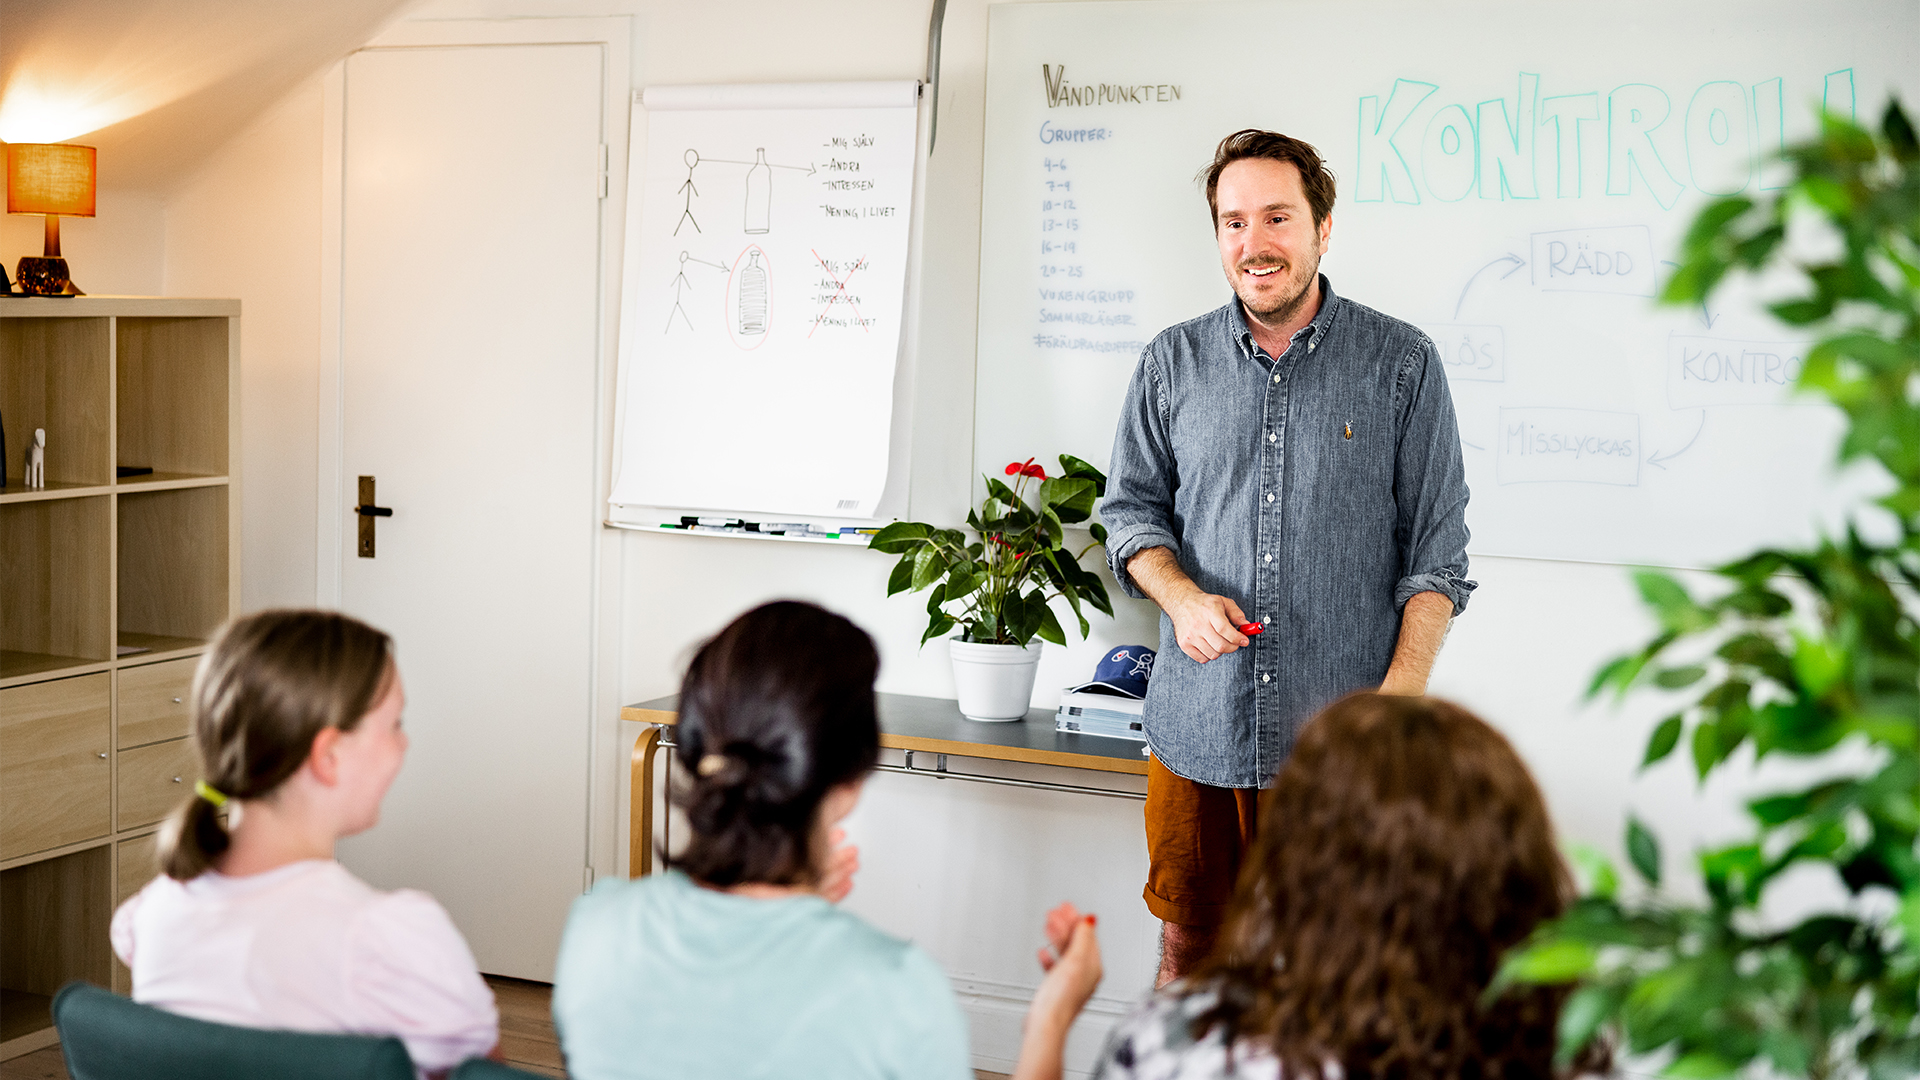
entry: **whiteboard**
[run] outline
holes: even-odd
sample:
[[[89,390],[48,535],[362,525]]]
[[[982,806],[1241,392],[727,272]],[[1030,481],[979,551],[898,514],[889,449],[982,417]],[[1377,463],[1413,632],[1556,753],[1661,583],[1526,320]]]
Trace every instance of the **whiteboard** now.
[[[1801,541],[1876,480],[1862,471],[1836,478],[1829,466],[1842,424],[1837,411],[1786,394],[1807,344],[1734,288],[1699,310],[1653,306],[1692,215],[1713,195],[1778,187],[1764,154],[1810,134],[1819,102],[1875,126],[1890,90],[1920,100],[1920,5],[1911,0],[1589,4],[1514,2],[1321,4],[1273,0],[1250,3],[1081,3],[994,5],[990,20],[975,463],[979,471],[1066,451],[1106,467],[1123,392],[1143,346],[1160,331],[1230,300],[1197,174],[1223,136],[1246,126],[1279,129],[1316,145],[1340,182],[1325,272],[1336,293],[1425,328],[1445,357],[1472,493],[1468,516],[1474,553],[1676,565],[1708,565],[1763,543]]]
[[[884,513],[890,471],[905,471],[893,425],[915,179],[918,83],[658,87],[646,89],[635,112],[629,206],[639,210],[629,229],[623,303],[616,472],[609,501],[612,521],[638,524],[675,520],[677,509],[761,517],[869,519]]]

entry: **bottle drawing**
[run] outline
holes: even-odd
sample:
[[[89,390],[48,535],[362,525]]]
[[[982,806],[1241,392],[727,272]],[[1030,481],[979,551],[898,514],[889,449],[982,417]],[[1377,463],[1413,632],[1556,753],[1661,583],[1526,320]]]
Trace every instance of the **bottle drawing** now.
[[[741,270],[737,305],[740,334],[747,336],[756,336],[766,332],[768,308],[768,283],[766,270],[760,263],[760,254],[757,250],[750,253],[747,265]]]
[[[771,197],[771,168],[766,160],[764,147],[756,150],[756,161],[747,174],[745,184],[746,191],[744,221],[744,232],[757,235],[769,232],[769,224]]]

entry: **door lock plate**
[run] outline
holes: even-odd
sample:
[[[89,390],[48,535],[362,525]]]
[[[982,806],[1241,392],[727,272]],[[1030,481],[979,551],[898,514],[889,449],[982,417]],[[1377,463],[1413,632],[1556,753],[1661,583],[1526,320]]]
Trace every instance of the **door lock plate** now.
[[[358,536],[357,555],[362,558],[375,558],[375,522],[378,517],[392,517],[393,509],[375,505],[376,477],[363,475],[358,477],[358,503],[356,510],[358,521]]]

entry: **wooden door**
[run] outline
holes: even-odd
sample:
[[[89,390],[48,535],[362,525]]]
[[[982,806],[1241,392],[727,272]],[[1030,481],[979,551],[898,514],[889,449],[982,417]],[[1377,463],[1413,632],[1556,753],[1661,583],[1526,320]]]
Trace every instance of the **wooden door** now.
[[[105,835],[109,829],[110,791],[110,675],[102,673],[0,690],[0,860],[13,858]]]
[[[563,919],[587,878],[594,544],[599,519],[595,479],[604,51],[597,44],[364,49],[346,62],[341,211],[341,470],[350,499],[361,475],[375,477],[377,502],[393,512],[380,520],[372,559],[350,541],[340,549],[341,607],[394,634],[407,694],[411,752],[376,828],[342,846],[342,862],[377,886],[425,888],[447,906],[486,972],[549,980]],[[357,516],[346,502],[333,520],[353,537]]]

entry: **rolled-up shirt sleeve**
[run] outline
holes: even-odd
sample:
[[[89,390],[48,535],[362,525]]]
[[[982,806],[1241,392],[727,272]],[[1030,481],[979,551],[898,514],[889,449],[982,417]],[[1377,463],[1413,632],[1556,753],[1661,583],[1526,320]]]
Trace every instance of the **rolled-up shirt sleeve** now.
[[[1469,496],[1456,416],[1440,356],[1430,341],[1424,341],[1409,359],[1403,394],[1405,412],[1395,469],[1396,531],[1404,573],[1395,586],[1395,607],[1403,607],[1412,596],[1430,591],[1449,597],[1455,617],[1463,612],[1476,583],[1468,579],[1466,508]]]
[[[1178,554],[1181,546],[1175,531],[1174,499],[1178,478],[1169,435],[1169,412],[1163,373],[1150,344],[1133,373],[1118,420],[1106,492],[1098,511],[1109,533],[1106,549],[1109,567],[1126,595],[1147,599],[1127,571],[1126,564],[1139,551],[1160,545]]]

